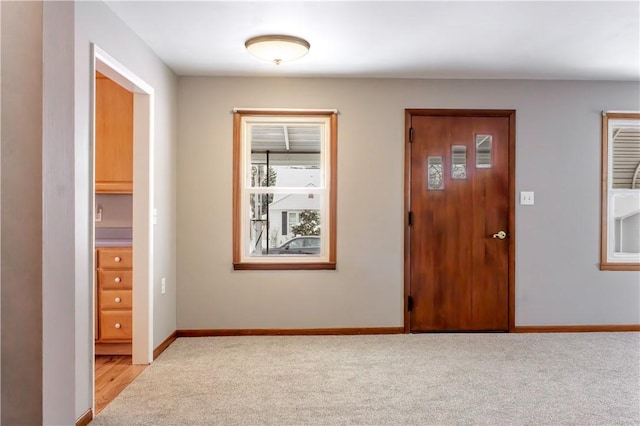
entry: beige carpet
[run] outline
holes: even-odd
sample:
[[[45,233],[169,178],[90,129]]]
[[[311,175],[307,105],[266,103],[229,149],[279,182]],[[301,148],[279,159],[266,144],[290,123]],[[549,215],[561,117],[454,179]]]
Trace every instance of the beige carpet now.
[[[355,336],[305,336],[182,338],[175,342],[93,421],[92,425],[300,425],[306,424],[413,425],[599,425],[640,424],[640,333],[583,333],[579,334],[442,334]]]

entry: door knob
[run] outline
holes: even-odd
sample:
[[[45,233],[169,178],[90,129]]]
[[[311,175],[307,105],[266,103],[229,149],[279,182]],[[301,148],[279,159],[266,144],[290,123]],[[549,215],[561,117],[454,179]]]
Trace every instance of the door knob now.
[[[501,240],[505,239],[507,235],[506,232],[501,230],[501,231],[497,232],[499,233],[493,234],[493,238],[495,239],[499,239]]]

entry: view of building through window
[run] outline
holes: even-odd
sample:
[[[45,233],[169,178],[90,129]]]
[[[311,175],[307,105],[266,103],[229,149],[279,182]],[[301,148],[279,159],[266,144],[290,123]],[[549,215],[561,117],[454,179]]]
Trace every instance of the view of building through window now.
[[[252,210],[251,242],[254,247],[253,254],[257,255],[318,254],[320,249],[319,238],[313,239],[313,244],[297,247],[293,251],[293,246],[286,248],[288,242],[295,237],[306,236],[320,236],[322,227],[321,214],[321,194],[309,192],[307,193],[268,193],[253,196],[251,204]],[[271,165],[274,160],[270,158],[268,170],[265,163],[252,163],[252,176],[258,187],[305,188],[312,190],[320,187],[320,175],[321,171],[319,165]]]

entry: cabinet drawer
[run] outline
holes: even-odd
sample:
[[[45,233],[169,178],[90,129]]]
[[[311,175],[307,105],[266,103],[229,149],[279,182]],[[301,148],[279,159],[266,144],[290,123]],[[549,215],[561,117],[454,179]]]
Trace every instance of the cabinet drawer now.
[[[126,271],[110,270],[105,271],[99,271],[98,274],[99,289],[101,290],[114,289],[123,289],[128,290],[132,289],[132,271],[128,270]]]
[[[98,268],[103,269],[132,269],[132,248],[100,248],[98,251]]]
[[[110,311],[102,310],[100,313],[100,326],[101,340],[131,340],[132,336],[132,315],[131,311]]]
[[[130,310],[132,307],[132,290],[102,290],[99,295],[100,309],[119,309]]]

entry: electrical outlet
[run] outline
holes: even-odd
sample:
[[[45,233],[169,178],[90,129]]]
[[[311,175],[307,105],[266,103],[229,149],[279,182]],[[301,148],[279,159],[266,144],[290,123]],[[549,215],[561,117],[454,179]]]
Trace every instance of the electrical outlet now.
[[[534,192],[530,191],[521,191],[520,194],[520,204],[523,205],[534,205]]]
[[[103,210],[101,205],[98,205],[95,212],[95,222],[102,222],[102,216]]]
[[[166,278],[163,277],[161,281],[161,294],[165,294],[166,292]]]

